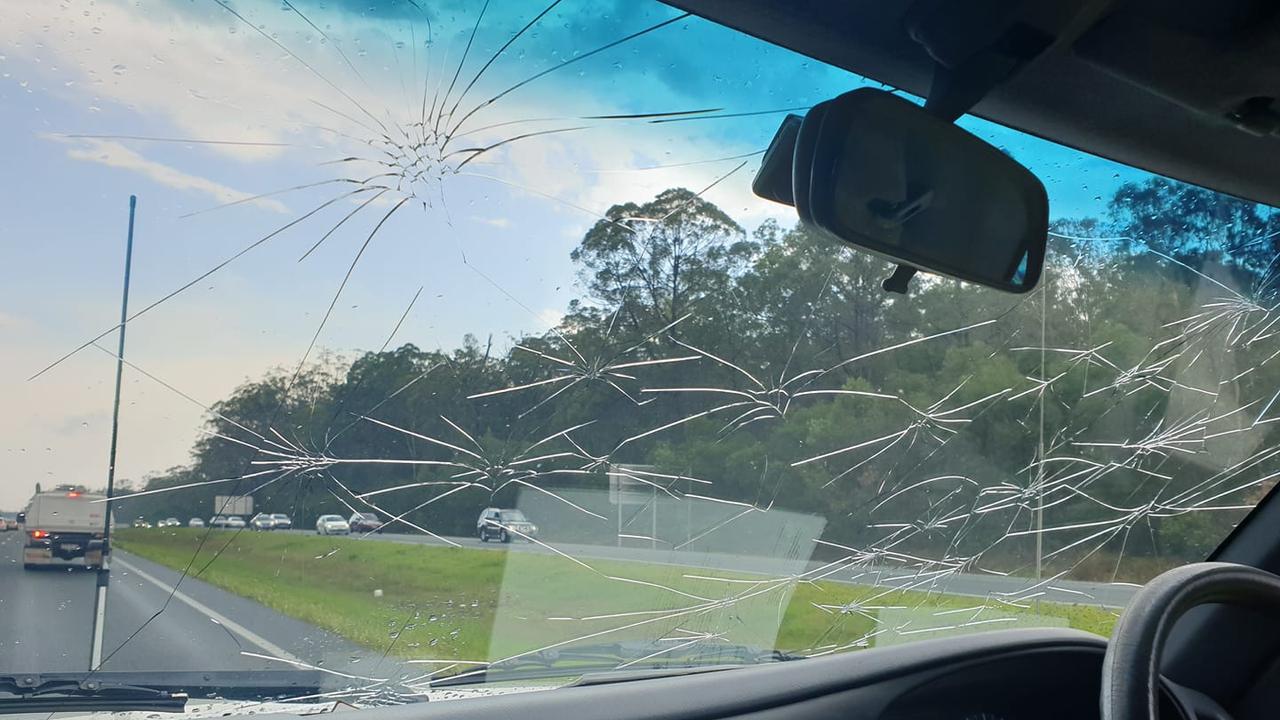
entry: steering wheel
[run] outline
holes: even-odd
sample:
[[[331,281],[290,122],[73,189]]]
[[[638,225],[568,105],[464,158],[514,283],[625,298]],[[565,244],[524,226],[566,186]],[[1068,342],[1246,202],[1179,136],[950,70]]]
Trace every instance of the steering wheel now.
[[[1101,691],[1101,710],[1103,720],[1152,720],[1156,718],[1159,687],[1159,665],[1165,642],[1174,623],[1190,609],[1201,605],[1219,603],[1273,611],[1280,609],[1280,577],[1252,567],[1229,563],[1207,562],[1182,566],[1159,575],[1134,595],[1115,627],[1104,658]]]

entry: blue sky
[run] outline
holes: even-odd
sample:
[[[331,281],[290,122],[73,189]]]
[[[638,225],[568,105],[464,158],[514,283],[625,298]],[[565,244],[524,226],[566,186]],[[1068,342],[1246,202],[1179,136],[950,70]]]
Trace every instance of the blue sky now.
[[[71,7],[34,0],[7,0],[0,8],[0,126],[7,174],[0,200],[0,378],[0,468],[0,509],[20,505],[37,481],[101,484],[105,468],[113,367],[108,354],[90,347],[34,382],[30,374],[116,322],[128,195],[139,195],[132,306],[141,308],[204,272],[236,251],[327,201],[333,204],[130,324],[128,358],[200,402],[211,403],[270,366],[296,364],[361,243],[400,196],[392,192],[360,211],[302,263],[297,259],[362,198],[335,198],[350,185],[333,183],[208,210],[254,194],[379,172],[381,166],[331,160],[374,156],[379,126],[419,121],[424,94],[436,98],[450,83],[476,20],[477,2],[418,0],[422,13],[403,2],[297,2],[304,19],[281,1],[231,3],[247,24],[213,0],[117,2]],[[430,348],[456,346],[467,332],[499,341],[549,328],[578,290],[568,254],[597,215],[616,202],[642,201],[671,185],[702,190],[741,161],[700,162],[764,149],[781,115],[665,123],[563,119],[595,115],[719,108],[739,113],[809,105],[864,83],[854,76],[695,19],[687,19],[558,69],[484,106],[452,147],[484,146],[524,132],[583,127],[505,144],[412,200],[377,231],[320,338],[321,347],[343,354],[379,347],[419,287],[422,296],[396,339]],[[496,60],[458,105],[464,110],[556,65],[678,14],[657,2],[564,0]],[[202,409],[136,372],[127,371],[119,473],[131,479],[184,461],[201,424]],[[1046,181],[1055,217],[1095,214],[1118,183],[1139,173],[973,120],[971,129],[1012,152]],[[535,2],[493,0],[469,51],[449,106],[491,54],[546,6]],[[795,211],[756,200],[748,192],[754,161],[716,185],[706,196],[750,228],[771,216],[791,224]],[[66,135],[133,136],[272,145],[214,145]]]

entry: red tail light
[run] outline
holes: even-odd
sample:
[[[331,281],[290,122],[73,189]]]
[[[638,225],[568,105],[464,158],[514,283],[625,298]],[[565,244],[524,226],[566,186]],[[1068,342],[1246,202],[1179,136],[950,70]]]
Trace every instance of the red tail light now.
[[[67,496],[71,498],[76,498],[80,496],[80,493],[75,491],[70,491],[72,492],[68,492]]]
[[[37,529],[30,532],[31,537],[34,539],[41,539],[49,537],[49,533],[46,531]]]

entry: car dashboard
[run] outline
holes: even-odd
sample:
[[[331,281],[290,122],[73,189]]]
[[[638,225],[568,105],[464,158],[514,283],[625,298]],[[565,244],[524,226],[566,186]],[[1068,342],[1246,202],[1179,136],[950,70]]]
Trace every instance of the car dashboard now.
[[[1103,638],[1073,630],[1037,629],[987,632],[796,661],[653,679],[626,680],[624,676],[550,690],[381,708],[364,712],[376,720],[483,720],[499,717],[518,717],[522,720],[661,720],[749,718],[753,720],[925,720],[1029,720],[1098,718],[1102,662],[1107,644]],[[1166,684],[1159,715],[1166,720],[1195,717],[1184,710],[1187,704]]]
[[[926,672],[920,683],[893,699],[877,717],[883,720],[1071,720],[1100,717],[1099,700],[1104,647],[1064,646],[1011,652],[936,672]],[[1161,698],[1160,717],[1169,720],[1186,717],[1179,701],[1167,687]]]

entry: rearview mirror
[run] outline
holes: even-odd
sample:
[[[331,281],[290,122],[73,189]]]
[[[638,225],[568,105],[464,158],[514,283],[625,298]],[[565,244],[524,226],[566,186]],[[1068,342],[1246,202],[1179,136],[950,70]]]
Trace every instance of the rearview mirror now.
[[[785,173],[785,156],[791,154],[791,196],[802,221],[857,248],[912,268],[944,275],[1011,292],[1024,293],[1035,287],[1042,272],[1048,226],[1048,199],[1043,185],[1031,172],[1003,152],[953,124],[940,119],[919,106],[884,91],[864,87],[813,107],[795,132],[795,120],[786,123],[766,155],[760,175]],[[757,177],[758,188],[769,184]]]

